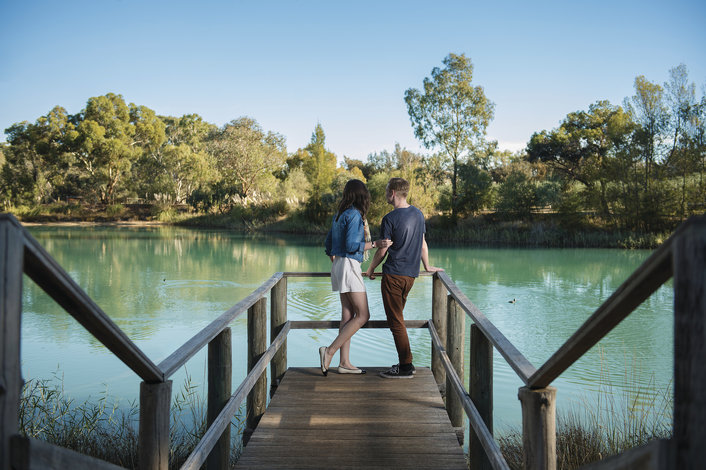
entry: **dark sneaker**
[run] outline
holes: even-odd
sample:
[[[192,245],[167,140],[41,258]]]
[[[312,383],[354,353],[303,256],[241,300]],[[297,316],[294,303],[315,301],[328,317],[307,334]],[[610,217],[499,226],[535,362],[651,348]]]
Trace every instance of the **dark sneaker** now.
[[[385,378],[400,379],[412,379],[416,371],[415,372],[414,366],[407,370],[401,370],[399,364],[396,364],[386,371],[380,372],[380,376]]]

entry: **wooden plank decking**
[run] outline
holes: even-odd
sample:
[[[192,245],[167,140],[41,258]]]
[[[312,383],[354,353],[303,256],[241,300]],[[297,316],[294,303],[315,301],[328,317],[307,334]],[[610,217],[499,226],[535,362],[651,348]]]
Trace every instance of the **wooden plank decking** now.
[[[369,368],[366,375],[351,375],[337,374],[334,367],[325,378],[318,368],[289,368],[238,462],[238,469],[312,468],[341,469],[351,468],[435,469],[467,469],[464,455],[448,417],[431,371],[427,368],[418,368],[415,378],[410,380],[394,380],[381,378],[377,373],[384,368]]]

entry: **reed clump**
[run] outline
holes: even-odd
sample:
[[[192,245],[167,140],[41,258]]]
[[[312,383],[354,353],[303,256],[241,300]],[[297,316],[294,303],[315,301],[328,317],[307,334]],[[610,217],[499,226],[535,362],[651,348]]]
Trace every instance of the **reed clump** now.
[[[64,392],[63,381],[45,380],[30,380],[24,385],[20,401],[18,427],[21,435],[38,439],[88,455],[130,469],[138,469],[138,440],[139,406],[133,401],[121,407],[118,402],[112,402],[105,391],[96,399],[89,398],[82,402],[77,402]],[[187,375],[183,386],[174,396],[172,401],[170,425],[170,446],[169,469],[178,469],[186,460],[206,431],[206,409],[203,397]],[[241,452],[242,421],[240,412],[232,423],[235,427],[230,462],[235,463]]]
[[[557,470],[571,470],[645,444],[655,439],[670,439],[672,434],[673,393],[670,385],[662,390],[656,390],[653,375],[647,383],[640,384],[634,368],[626,373],[624,385],[618,389],[612,385],[606,374],[602,373],[597,393],[593,394],[591,398],[584,398],[580,406],[557,412],[557,438],[556,442],[557,462]],[[498,439],[501,450],[510,468],[514,470],[523,468],[523,456],[522,433],[520,429],[512,428],[504,432]]]

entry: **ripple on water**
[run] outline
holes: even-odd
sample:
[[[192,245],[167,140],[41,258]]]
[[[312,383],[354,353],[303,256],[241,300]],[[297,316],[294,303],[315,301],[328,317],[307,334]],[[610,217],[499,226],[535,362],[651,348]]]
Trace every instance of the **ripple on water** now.
[[[225,288],[242,287],[242,284],[233,281],[221,280],[198,280],[194,279],[170,280],[165,279],[163,282],[164,287],[168,289],[200,288]]]

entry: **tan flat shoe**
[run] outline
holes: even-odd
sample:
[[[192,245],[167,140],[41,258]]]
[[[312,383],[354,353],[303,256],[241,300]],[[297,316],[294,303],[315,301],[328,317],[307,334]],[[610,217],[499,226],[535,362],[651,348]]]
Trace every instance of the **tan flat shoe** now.
[[[361,369],[351,369],[340,366],[338,368],[338,373],[341,374],[365,374],[366,372],[365,370]]]

